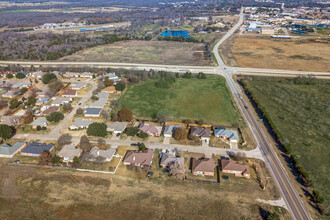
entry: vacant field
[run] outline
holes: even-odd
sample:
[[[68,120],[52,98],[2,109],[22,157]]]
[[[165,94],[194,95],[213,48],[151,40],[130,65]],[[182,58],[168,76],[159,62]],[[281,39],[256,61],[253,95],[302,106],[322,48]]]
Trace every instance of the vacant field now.
[[[254,68],[279,69],[310,71],[323,71],[330,72],[330,46],[329,41],[325,40],[320,41],[309,39],[302,40],[300,39],[290,40],[286,39],[284,40],[264,38],[246,37],[239,37],[235,39],[233,46],[231,43],[223,47],[231,47],[223,49],[220,49],[223,57],[229,56],[229,58],[225,59],[229,65]],[[232,52],[227,52],[230,48]]]
[[[123,41],[121,42],[117,42],[113,44],[99,46],[87,49],[66,57],[59,59],[62,61],[75,61],[104,62],[112,62],[135,63],[162,64],[175,65],[209,65],[213,63],[209,60],[205,60],[204,53],[204,44],[200,43],[175,42],[169,41]]]
[[[330,152],[330,137],[329,133],[330,129],[330,81],[324,81],[312,79],[301,80],[295,79],[271,78],[252,78],[252,80],[246,80],[247,84],[254,94],[255,98],[261,103],[284,138],[284,141],[291,144],[293,154],[297,155],[301,164],[309,174],[313,182],[313,188],[319,191],[324,198],[327,209],[329,210],[330,200],[330,192],[329,185],[330,179],[329,175],[330,169],[330,162],[329,158]]]
[[[240,178],[230,178],[223,186],[188,183],[169,178],[153,178],[149,180],[145,178],[133,178],[129,176],[96,174],[60,170],[56,169],[44,169],[20,166],[9,166],[3,165],[0,169],[0,219],[217,219],[221,216],[226,216],[226,219],[262,219],[260,215],[261,210],[273,212],[275,208],[256,202],[256,198],[271,199],[275,198],[269,190],[263,191],[253,179],[248,180]]]
[[[119,101],[119,105],[128,108],[133,111],[134,115],[139,118],[151,119],[155,114],[160,113],[167,115],[171,120],[178,121],[182,121],[183,119],[198,120],[202,119],[207,123],[225,125],[237,125],[237,112],[232,103],[226,84],[225,79],[221,77],[211,77],[210,75],[208,79],[185,79],[181,78],[176,80],[169,88],[158,88],[154,85],[158,80],[150,80],[128,87],[127,91],[122,96]]]

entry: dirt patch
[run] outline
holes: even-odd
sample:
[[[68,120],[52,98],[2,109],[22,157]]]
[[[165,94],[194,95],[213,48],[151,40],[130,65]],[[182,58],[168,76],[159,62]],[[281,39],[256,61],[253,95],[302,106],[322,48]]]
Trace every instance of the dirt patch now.
[[[167,41],[123,41],[121,42],[117,42],[113,44],[99,46],[87,49],[66,57],[59,59],[62,61],[97,62],[111,62],[134,63],[162,64],[175,65],[199,65],[203,66],[212,64],[212,60],[206,60],[204,54],[204,44],[200,43],[177,42]]]
[[[225,59],[228,64],[236,66],[254,68],[277,69],[283,69],[299,71],[321,71],[330,72],[330,68],[329,64],[330,60],[330,43],[326,40],[322,41],[312,40],[290,39],[292,40],[284,39],[256,38],[255,37],[237,37],[234,41],[233,46],[231,43],[233,39],[229,40],[227,46],[220,50]]]

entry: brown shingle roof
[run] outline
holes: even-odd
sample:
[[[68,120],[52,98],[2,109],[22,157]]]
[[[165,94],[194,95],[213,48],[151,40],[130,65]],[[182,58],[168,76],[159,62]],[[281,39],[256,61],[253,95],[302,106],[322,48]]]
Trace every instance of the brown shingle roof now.
[[[150,149],[148,149],[144,152],[136,152],[132,151],[128,152],[127,153],[124,160],[124,163],[137,164],[141,165],[142,166],[150,166],[152,161],[153,155],[153,151]]]
[[[48,115],[53,112],[57,112],[59,108],[60,107],[51,106],[53,107],[50,107],[44,111],[43,110],[42,115]]]
[[[226,170],[237,171],[242,172],[242,174],[250,174],[249,167],[248,165],[244,165],[233,161],[227,160],[221,160],[221,166],[222,170]]]
[[[197,159],[193,158],[192,161],[192,171],[195,172],[199,171],[206,172],[214,172],[214,160],[211,158]]]
[[[68,89],[61,95],[71,96],[75,96],[77,92],[76,90]]]

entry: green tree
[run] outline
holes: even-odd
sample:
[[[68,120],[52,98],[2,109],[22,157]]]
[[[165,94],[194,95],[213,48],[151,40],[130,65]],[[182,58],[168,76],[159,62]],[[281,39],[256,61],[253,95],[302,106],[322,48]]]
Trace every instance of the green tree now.
[[[90,125],[89,126],[87,130],[87,135],[90,136],[105,137],[107,134],[107,125],[105,123],[101,123],[95,122]]]
[[[146,147],[144,143],[140,143],[139,146],[139,151],[144,152],[146,149]]]
[[[52,122],[58,123],[59,121],[64,119],[64,117],[63,113],[59,112],[53,112],[46,117],[47,121]]]
[[[19,72],[16,74],[16,78],[18,79],[22,79],[26,77],[23,73]]]
[[[198,72],[197,79],[206,79],[207,77],[205,73],[200,72],[199,74]]]
[[[54,156],[53,156],[51,160],[52,164],[56,164],[60,163],[61,158],[56,155]]]
[[[55,74],[51,73],[47,73],[43,75],[42,81],[44,84],[48,84],[51,80],[56,79],[57,79],[57,76]]]
[[[115,90],[122,91],[126,88],[124,87],[126,87],[125,84],[121,83],[117,83],[115,87],[117,89]]]
[[[128,127],[125,129],[125,133],[129,136],[136,136],[134,135],[138,134],[139,130],[139,128],[135,127]]]
[[[12,74],[7,74],[7,76],[6,77],[10,79],[14,77],[14,75]]]
[[[12,135],[12,131],[13,132],[11,127],[5,124],[0,124],[0,136],[2,139],[2,141],[5,140],[9,139]]]
[[[91,149],[91,145],[89,140],[87,136],[85,135],[83,135],[80,140],[80,144],[79,145],[81,149],[85,152],[87,152]]]
[[[188,79],[192,78],[192,73],[190,72],[186,72],[183,76],[183,78],[187,78]]]
[[[10,109],[14,109],[18,107],[19,105],[18,99],[16,98],[14,98],[10,100],[9,107]]]
[[[137,136],[144,139],[148,137],[149,135],[145,132],[141,131],[140,134],[139,132]]]
[[[26,105],[29,106],[34,107],[36,103],[37,100],[36,100],[35,96],[31,95],[33,96],[29,96],[27,100]]]
[[[73,159],[73,163],[79,163],[79,159],[76,155]]]
[[[28,91],[29,90],[25,87],[24,87],[20,89],[20,94],[22,94],[22,95]],[[24,97],[23,96],[23,98],[24,98]]]

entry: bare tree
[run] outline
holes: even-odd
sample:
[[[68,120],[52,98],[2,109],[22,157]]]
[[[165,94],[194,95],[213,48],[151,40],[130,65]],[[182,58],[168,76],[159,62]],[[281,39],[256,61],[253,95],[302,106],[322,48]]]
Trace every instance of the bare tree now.
[[[58,145],[62,146],[63,145],[72,143],[71,142],[72,136],[68,134],[64,134],[60,136],[57,141]]]
[[[107,111],[103,109],[101,112],[102,117],[106,120],[108,120],[110,116],[110,115]]]
[[[100,138],[98,140],[98,144],[100,145],[104,145],[102,146],[106,145],[106,141],[104,139]]]
[[[171,176],[175,178],[180,180],[184,180],[186,176],[186,171],[183,165],[184,164],[176,163],[178,162],[171,164],[170,167],[170,172]]]
[[[85,152],[89,151],[91,149],[91,145],[89,140],[87,136],[85,135],[83,135],[80,140],[80,148]]]
[[[233,155],[233,159],[237,161],[241,161],[245,159],[246,157],[246,153],[244,152],[238,152]]]
[[[39,160],[39,164],[44,165],[46,165],[51,162],[51,157],[49,152],[47,151],[43,151],[40,153]]]

